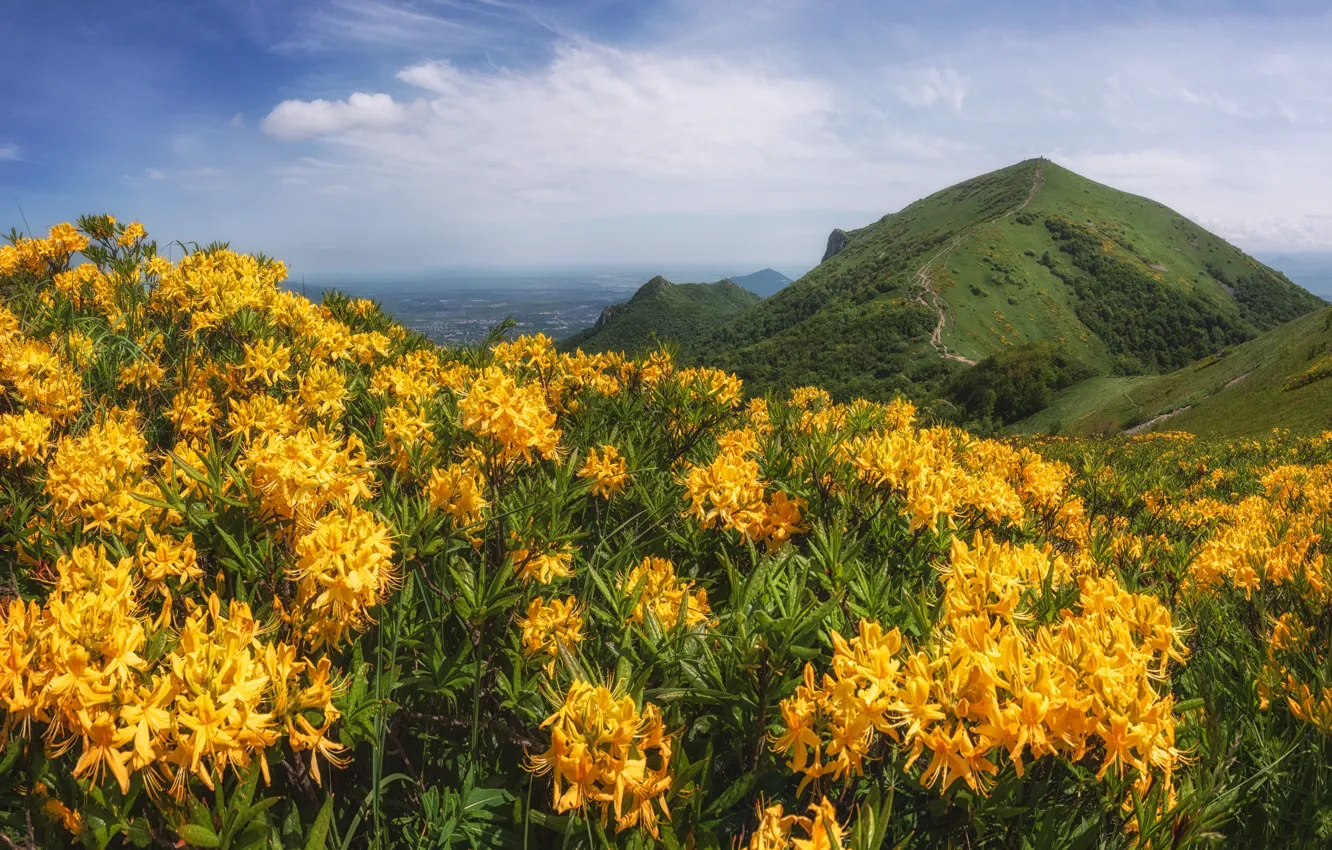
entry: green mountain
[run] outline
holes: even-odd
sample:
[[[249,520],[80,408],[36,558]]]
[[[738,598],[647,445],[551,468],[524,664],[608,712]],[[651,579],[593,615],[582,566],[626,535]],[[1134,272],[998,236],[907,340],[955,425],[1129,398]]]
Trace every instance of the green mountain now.
[[[640,350],[654,339],[679,341],[683,359],[736,371],[754,393],[816,383],[839,397],[941,399],[941,411],[970,420],[1002,425],[1027,416],[1088,375],[1129,377],[1166,374],[1320,308],[1325,302],[1200,226],[1157,202],[1096,183],[1044,159],[1033,159],[951,186],[857,230],[833,230],[821,265],[766,299],[747,301],[653,281],[625,305],[609,308],[596,326],[565,342],[565,348]]]
[[[1257,435],[1278,427],[1308,432],[1332,429],[1332,308],[1306,315],[1232,349],[1210,356],[1168,374],[1158,376],[1093,378],[1055,395],[1045,409],[1013,426],[1019,432],[1082,435],[1178,428],[1207,436]]]
[[[771,268],[766,268],[746,275],[729,278],[732,282],[750,291],[763,297],[771,296],[793,282],[791,278]]]
[[[692,359],[698,343],[722,321],[761,302],[759,296],[728,280],[710,284],[696,283],[675,284],[657,275],[640,287],[628,302],[605,307],[594,326],[561,341],[559,348],[568,352],[578,347],[587,352],[618,350],[633,352],[653,346],[658,342],[677,342],[685,359]]]
[[[882,397],[898,393],[922,399],[939,391],[962,367],[1026,343],[1049,339],[1063,356],[1101,374],[1152,374],[1174,369],[1317,308],[1322,301],[1228,243],[1159,203],[1098,184],[1041,158],[1027,161],[951,186],[859,230],[833,231],[822,263],[795,283],[720,326],[703,344],[711,360],[742,375],[756,391],[818,382],[840,396]]]

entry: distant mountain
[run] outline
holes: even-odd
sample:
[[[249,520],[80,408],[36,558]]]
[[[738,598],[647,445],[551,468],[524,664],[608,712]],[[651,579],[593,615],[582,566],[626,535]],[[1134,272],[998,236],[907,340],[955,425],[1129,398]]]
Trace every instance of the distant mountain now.
[[[722,280],[711,284],[693,283],[675,284],[657,275],[640,287],[628,302],[605,307],[594,326],[561,341],[560,350],[581,349],[588,352],[618,350],[633,352],[667,341],[678,343],[686,359],[694,357],[696,344],[726,318],[760,303],[761,297],[729,280]]]
[[[1307,432],[1332,430],[1332,309],[1325,309],[1299,318],[1220,354],[1210,356],[1168,374],[1158,376],[1093,378],[1056,395],[1045,409],[1013,426],[1019,432],[1081,435],[1179,429],[1209,436],[1256,435],[1278,427]]]
[[[770,268],[764,268],[762,270],[738,277],[730,277],[731,281],[749,291],[764,297],[771,296],[789,284],[793,282],[791,278]]]
[[[1258,256],[1262,261],[1273,268],[1281,271],[1290,279],[1309,291],[1326,299],[1332,298],[1332,252],[1297,252],[1281,254],[1265,254]]]

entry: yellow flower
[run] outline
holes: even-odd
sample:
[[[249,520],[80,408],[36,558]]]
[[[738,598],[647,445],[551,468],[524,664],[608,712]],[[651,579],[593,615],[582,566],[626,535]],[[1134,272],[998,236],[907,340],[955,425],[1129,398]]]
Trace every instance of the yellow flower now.
[[[414,455],[433,443],[433,435],[428,418],[419,410],[402,405],[393,405],[383,411],[383,427],[386,446],[389,452],[393,467],[401,473],[408,473]]]
[[[722,451],[710,465],[690,467],[684,484],[691,504],[686,514],[697,518],[705,528],[719,527],[736,530],[753,540],[761,538],[766,514],[763,483],[759,480],[757,463],[743,455]]]
[[[173,396],[171,409],[165,412],[165,416],[176,425],[178,438],[184,439],[197,438],[202,439],[206,438],[213,424],[220,414],[212,391],[206,387],[183,388]]]
[[[527,548],[512,549],[509,553],[509,560],[518,577],[525,582],[535,580],[541,584],[549,584],[555,577],[568,578],[575,574],[572,565],[573,549],[567,545],[556,549],[536,553]]]
[[[303,410],[310,414],[321,416],[339,416],[343,413],[348,395],[345,378],[335,366],[323,363],[315,363],[301,376],[298,394]]]
[[[609,498],[623,490],[628,480],[628,465],[613,445],[605,444],[599,450],[595,448],[589,449],[586,459],[578,473],[579,477],[593,481],[589,491],[595,496]]]
[[[328,432],[322,424],[313,429],[307,428],[288,436],[274,434],[260,435],[247,448],[239,464],[260,496],[261,504],[266,513],[284,520],[294,520],[299,526],[310,526],[329,504],[348,506],[371,495],[372,471],[358,438],[353,433],[344,438]]]
[[[317,520],[311,530],[296,540],[296,565],[288,572],[298,583],[296,602],[297,612],[310,622],[316,646],[326,643],[337,647],[348,631],[362,628],[370,620],[369,610],[382,602],[395,581],[391,530],[368,511],[352,506]]]
[[[6,455],[20,462],[39,461],[45,458],[49,448],[49,438],[53,423],[50,418],[34,411],[26,411],[21,414],[0,414],[0,455]]]
[[[42,807],[43,812],[51,819],[57,821],[69,832],[73,835],[78,835],[84,831],[85,825],[82,817],[77,811],[69,809],[64,803],[57,799],[52,798],[45,801]]]
[[[245,345],[244,372],[244,380],[248,382],[262,381],[265,385],[270,386],[289,377],[288,371],[291,367],[291,349],[272,340],[261,340],[252,344]]]
[[[81,437],[67,436],[60,439],[47,473],[46,489],[57,515],[65,521],[84,519],[90,527],[120,530],[137,527],[152,508],[132,496],[148,483],[144,478],[148,463],[146,440],[136,425],[132,411],[111,411],[102,422],[96,423]]]
[[[628,598],[639,591],[638,601],[629,619],[630,623],[642,623],[649,609],[663,628],[671,629],[683,618],[684,627],[691,628],[708,620],[710,610],[705,589],[693,590],[693,582],[679,582],[671,560],[649,556],[634,568],[622,583],[621,589]]]
[[[790,498],[783,492],[778,491],[773,493],[766,507],[761,535],[765,541],[768,551],[774,551],[795,534],[807,531],[809,526],[802,520],[802,513],[806,506],[805,500],[800,498]]]
[[[138,222],[132,222],[126,225],[117,239],[118,244],[123,247],[127,247],[142,239],[147,235],[143,225]]]
[[[748,850],[842,850],[843,827],[837,821],[836,810],[826,796],[819,803],[810,805],[811,816],[784,815],[783,806],[778,804],[763,808],[760,803],[760,816],[758,829],[750,836]],[[806,838],[792,838],[792,831],[796,826],[805,831]]]
[[[577,811],[581,814],[594,805],[600,808],[603,817],[614,812],[617,832],[637,826],[655,838],[659,837],[657,814],[670,818],[664,795],[670,788],[671,739],[664,732],[660,713],[656,706],[648,703],[640,712],[629,697],[616,697],[609,689],[579,681],[572,684],[561,706],[542,723],[542,728],[550,727],[551,745],[544,753],[529,757],[526,768],[537,774],[553,774],[553,805],[557,813]]]
[[[804,839],[796,838],[791,841],[796,850],[842,850],[843,827],[838,823],[835,806],[824,796],[819,803],[810,805],[811,816],[799,818],[798,823],[806,832],[808,837]]]
[[[122,368],[119,373],[117,386],[121,388],[132,387],[143,389],[153,389],[158,387],[165,376],[165,369],[156,360],[140,358],[133,361]]]
[[[583,620],[575,596],[570,596],[562,601],[557,599],[547,602],[539,597],[533,599],[529,605],[526,617],[518,622],[522,635],[523,648],[527,655],[546,654],[551,657],[545,668],[547,673],[551,673],[561,645],[572,651],[583,639]]]
[[[461,403],[464,427],[495,445],[500,462],[509,462],[521,458],[529,463],[535,454],[546,459],[555,458],[560,432],[555,426],[556,417],[549,409],[540,386],[519,386],[512,378],[497,367],[488,367],[476,379]]]
[[[183,540],[177,540],[147,528],[145,542],[138,544],[137,559],[144,578],[151,582],[161,582],[170,576],[183,580],[198,580],[203,578],[203,570],[199,565],[192,535],[187,534]]]
[[[790,850],[790,833],[798,817],[793,815],[784,815],[784,807],[779,803],[764,808],[760,802],[759,807],[759,825],[749,839],[748,850]]]
[[[433,470],[426,485],[431,509],[442,509],[453,518],[456,527],[466,527],[479,522],[487,505],[484,483],[480,474],[470,462],[453,463],[447,468]]]

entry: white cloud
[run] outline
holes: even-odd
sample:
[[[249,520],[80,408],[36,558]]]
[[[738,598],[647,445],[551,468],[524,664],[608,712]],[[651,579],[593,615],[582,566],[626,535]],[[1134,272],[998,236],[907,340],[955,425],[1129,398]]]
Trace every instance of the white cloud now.
[[[897,90],[899,96],[905,103],[916,107],[929,108],[938,103],[951,106],[954,111],[960,112],[967,93],[967,80],[953,68],[946,68],[942,71],[934,67],[913,71],[905,81],[898,85]]]
[[[299,261],[330,242],[346,246],[338,256],[367,266],[656,260],[709,261],[739,257],[818,258],[829,226],[858,227],[945,185],[1043,153],[1093,179],[1159,200],[1247,247],[1332,245],[1332,220],[1323,216],[1332,188],[1325,152],[1332,149],[1332,55],[1324,50],[1332,20],[1289,22],[1149,20],[1126,26],[1067,26],[1038,33],[970,27],[888,33],[877,6],[837,22],[837,38],[817,30],[821,6],[790,0],[777,4],[698,4],[703,24],[638,34],[631,49],[567,37],[549,49],[486,53],[488,61],[378,61],[391,75],[330,77],[320,99],[282,100],[259,123],[264,135],[229,134],[225,142],[193,154],[179,141],[168,186],[184,185],[189,165],[228,165],[208,191],[230,191],[256,246]],[[490,34],[449,28],[444,5],[415,5],[363,32],[355,27],[385,0],[339,0],[316,33],[325,43],[402,44],[411,55],[455,55],[455,45]],[[784,16],[801,5],[809,15],[782,31]],[[417,27],[439,42],[408,37]]]
[[[20,150],[17,145],[11,144],[0,144],[0,162],[7,161],[18,161],[22,159]]]
[[[246,123],[244,113],[238,112],[229,120],[229,126],[234,129],[241,129],[245,127]]]
[[[147,179],[157,181],[166,179],[166,173],[160,169],[154,168],[147,168],[145,171],[145,175]]]
[[[266,134],[285,140],[319,137],[350,149],[362,165],[372,165],[380,173],[397,171],[411,181],[449,180],[452,190],[493,195],[522,192],[526,199],[564,197],[563,190],[595,191],[642,182],[672,181],[695,187],[714,181],[726,186],[740,177],[797,171],[848,158],[846,144],[832,128],[837,117],[835,93],[817,82],[786,76],[761,66],[703,58],[627,52],[587,45],[562,47],[549,66],[529,72],[464,70],[446,62],[429,62],[405,68],[396,76],[419,94],[401,103],[388,94],[354,94],[346,101],[284,101],[262,121]]]
[[[261,128],[267,134],[277,139],[290,140],[332,135],[355,130],[387,129],[401,123],[407,115],[407,108],[397,103],[387,94],[355,92],[345,101],[331,101],[320,99],[311,101],[287,100],[277,105],[262,121]]]

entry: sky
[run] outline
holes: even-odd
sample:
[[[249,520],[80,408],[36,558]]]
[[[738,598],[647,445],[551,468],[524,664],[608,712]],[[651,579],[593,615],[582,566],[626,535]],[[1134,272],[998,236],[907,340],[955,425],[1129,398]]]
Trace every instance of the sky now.
[[[0,228],[39,229],[89,211],[142,221],[159,240],[223,241],[285,259],[300,273],[389,274],[435,268],[671,263],[808,268],[819,261],[829,229],[861,226],[947,185],[1040,154],[1102,183],[1160,200],[1251,252],[1332,251],[1332,12],[1327,2],[870,2],[823,0],[603,0],[527,2],[504,0],[104,0],[98,3],[0,1]]]

